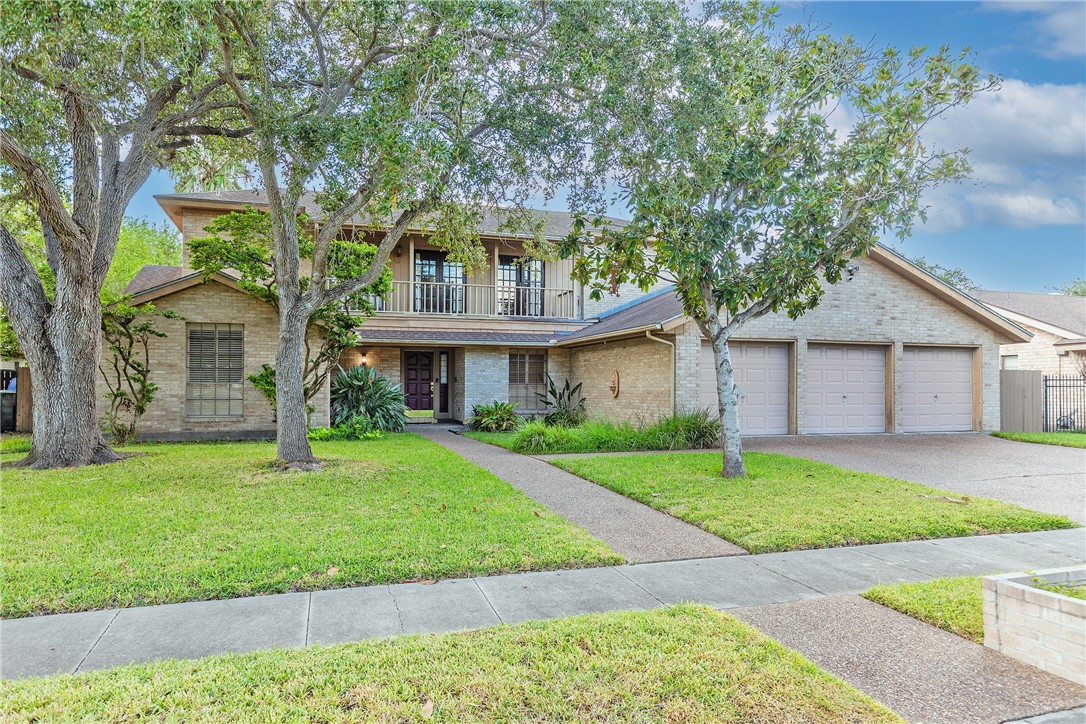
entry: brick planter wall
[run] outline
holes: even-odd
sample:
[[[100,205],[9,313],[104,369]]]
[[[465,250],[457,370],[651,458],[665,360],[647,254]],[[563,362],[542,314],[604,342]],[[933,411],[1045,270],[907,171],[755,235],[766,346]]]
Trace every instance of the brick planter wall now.
[[[1081,685],[1086,685],[1086,600],[1076,599],[1034,587],[1034,578],[1056,585],[1081,585],[1086,579],[1086,566],[1076,566],[1029,573],[1017,573],[984,577],[983,583],[984,645],[1020,661]]]

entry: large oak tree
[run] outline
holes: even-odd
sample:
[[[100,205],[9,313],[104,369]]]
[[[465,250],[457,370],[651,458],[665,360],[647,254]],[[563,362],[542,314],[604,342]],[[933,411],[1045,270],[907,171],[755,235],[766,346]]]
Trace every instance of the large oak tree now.
[[[97,426],[95,380],[101,345],[101,291],[113,260],[126,207],[154,168],[169,163],[173,155],[202,136],[239,137],[247,133],[232,96],[211,62],[216,40],[210,3],[161,0],[111,0],[93,3],[31,0],[6,2],[0,16],[0,96],[4,99],[0,129],[0,182],[5,202],[28,202],[44,235],[47,264],[56,284],[51,295],[13,232],[0,224],[0,297],[30,368],[34,389],[32,450],[21,463],[38,469],[109,462],[120,457],[105,442]]]
[[[599,2],[444,2],[440,0],[269,0],[263,3],[221,3],[217,15],[222,73],[254,133],[238,150],[258,170],[270,217],[270,254],[280,325],[276,362],[277,456],[288,468],[318,467],[308,442],[303,388],[304,338],[311,319],[318,310],[374,284],[384,272],[389,253],[410,229],[429,228],[434,241],[471,269],[487,264],[477,231],[483,213],[502,213],[504,229],[538,253],[543,238],[540,222],[524,209],[528,199],[593,168],[585,148],[588,120],[581,113],[595,66],[589,46],[602,40],[598,28],[610,24],[619,7]],[[345,279],[332,274],[334,242],[344,224],[357,221],[370,230],[378,248],[365,269]],[[306,192],[316,190],[319,209],[309,209],[316,228],[306,240],[295,219]],[[300,260],[307,255],[312,267],[307,274]]]
[[[901,52],[797,26],[775,30],[773,12],[759,5],[709,2],[700,16],[680,20],[661,33],[633,69],[612,78],[609,92],[600,96],[600,116],[607,119],[601,142],[610,144],[632,217],[631,223],[600,238],[572,238],[565,252],[578,254],[575,269],[598,297],[611,285],[632,280],[646,286],[662,277],[674,282],[686,312],[713,346],[723,436],[723,476],[745,476],[738,416],[738,392],[727,342],[748,322],[777,311],[795,318],[817,305],[825,289],[849,273],[851,262],[871,249],[882,233],[907,234],[915,218],[921,215],[924,190],[968,172],[963,152],[929,146],[922,133],[931,119],[998,84],[947,48]],[[846,119],[845,128],[834,127],[838,117]]]

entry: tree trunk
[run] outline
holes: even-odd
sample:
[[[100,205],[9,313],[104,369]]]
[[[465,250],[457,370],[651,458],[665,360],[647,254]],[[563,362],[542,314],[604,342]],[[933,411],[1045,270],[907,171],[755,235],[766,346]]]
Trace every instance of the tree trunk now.
[[[80,303],[55,306],[46,317],[40,334],[20,341],[30,368],[33,393],[32,451],[18,464],[36,469],[47,469],[113,462],[124,458],[109,447],[100,431],[96,415],[96,375],[101,346],[101,309],[97,293],[80,295],[63,295],[69,300],[76,296]]]
[[[723,477],[746,477],[747,473],[742,454],[742,444],[740,435],[738,410],[739,392],[734,380],[734,370],[731,362],[727,336],[716,328],[712,337],[712,342],[716,371],[718,406],[722,430],[723,464],[722,473]]]
[[[304,389],[305,337],[309,323],[308,315],[300,314],[297,305],[292,309],[280,309],[280,334],[276,362],[276,397],[277,457],[280,463],[288,468],[310,470],[320,468],[320,461],[313,455],[308,439],[308,419]]]

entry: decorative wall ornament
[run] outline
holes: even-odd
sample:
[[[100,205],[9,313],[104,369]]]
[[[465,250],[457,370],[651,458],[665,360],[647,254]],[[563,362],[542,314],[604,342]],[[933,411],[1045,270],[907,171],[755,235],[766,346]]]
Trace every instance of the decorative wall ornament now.
[[[620,386],[620,376],[618,370],[616,369],[611,372],[611,379],[609,389],[613,398],[617,398],[619,396]]]

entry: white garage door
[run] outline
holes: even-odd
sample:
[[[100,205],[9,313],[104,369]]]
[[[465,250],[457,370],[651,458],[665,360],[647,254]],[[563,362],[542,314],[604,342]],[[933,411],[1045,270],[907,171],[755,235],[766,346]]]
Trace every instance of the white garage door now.
[[[807,407],[805,418],[805,428],[807,433],[876,433],[885,431],[885,348],[850,345],[824,345],[812,344],[808,346],[806,367]]]
[[[932,432],[971,431],[973,427],[973,350],[965,348],[904,347],[902,370],[902,429],[906,432]]]
[[[740,430],[743,435],[775,435],[788,433],[789,357],[787,344],[732,342],[729,347],[740,397],[739,406]],[[704,342],[700,364],[700,406],[716,413],[718,407],[714,357],[711,344]]]

